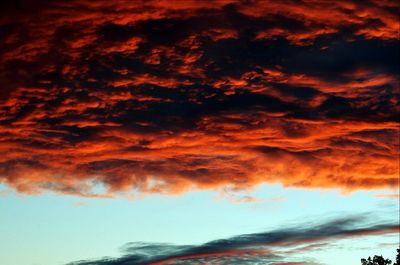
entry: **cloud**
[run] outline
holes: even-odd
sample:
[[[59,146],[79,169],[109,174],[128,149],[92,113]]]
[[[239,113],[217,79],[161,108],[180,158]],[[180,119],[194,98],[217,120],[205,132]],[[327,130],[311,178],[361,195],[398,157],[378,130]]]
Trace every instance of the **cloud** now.
[[[251,264],[292,265],[319,264],[309,260],[303,254],[305,253],[309,255],[311,251],[323,248],[329,246],[329,242],[333,240],[339,240],[364,236],[390,234],[398,233],[399,229],[398,224],[392,223],[368,224],[359,217],[350,217],[352,218],[337,219],[319,224],[291,227],[287,227],[266,232],[241,235],[225,239],[221,239],[208,242],[201,245],[185,245],[151,244],[139,242],[126,244],[123,249],[124,255],[120,258],[107,258],[91,261],[81,261],[69,263],[69,265],[106,265],[139,264],[203,264],[206,262],[210,262],[214,264]],[[302,261],[296,260],[296,254],[302,253]]]
[[[185,1],[179,4],[168,1],[131,2],[113,1],[54,1],[2,1],[0,25],[0,79],[2,86],[0,101],[0,181],[21,192],[32,193],[48,191],[85,196],[112,196],[117,192],[131,191],[176,194],[192,189],[210,189],[219,188],[246,189],[266,182],[298,187],[321,188],[339,188],[345,190],[389,188],[398,186],[398,156],[399,66],[397,60],[399,40],[397,33],[399,4],[395,1],[280,1]],[[104,186],[106,191],[101,194],[95,192],[98,186]]]

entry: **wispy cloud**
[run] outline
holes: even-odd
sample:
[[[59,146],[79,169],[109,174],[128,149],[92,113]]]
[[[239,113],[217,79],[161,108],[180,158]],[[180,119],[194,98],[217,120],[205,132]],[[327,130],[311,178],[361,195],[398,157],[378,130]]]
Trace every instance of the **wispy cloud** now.
[[[313,250],[323,249],[329,246],[330,241],[374,235],[393,234],[400,232],[398,223],[371,223],[358,216],[347,218],[337,219],[318,224],[299,225],[295,227],[286,227],[266,232],[240,235],[229,238],[216,240],[199,245],[182,245],[156,244],[139,242],[126,244],[123,248],[124,255],[119,258],[107,258],[90,261],[80,261],[69,263],[69,265],[111,265],[134,264],[203,264],[207,262],[214,264],[259,264],[282,265],[319,264],[309,258],[305,257],[300,260],[295,260],[295,253],[308,253]]]

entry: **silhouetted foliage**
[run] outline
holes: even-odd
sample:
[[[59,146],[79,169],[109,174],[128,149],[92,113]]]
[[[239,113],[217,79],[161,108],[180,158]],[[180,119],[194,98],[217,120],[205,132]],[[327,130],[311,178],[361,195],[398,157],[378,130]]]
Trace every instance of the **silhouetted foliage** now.
[[[361,264],[364,265],[389,265],[393,262],[389,259],[384,259],[383,256],[379,256],[375,255],[372,260],[371,257],[368,257],[368,259],[361,259]]]
[[[361,264],[364,265],[391,265],[392,263],[393,262],[389,259],[382,258],[384,257],[375,255],[371,260],[371,257],[368,257],[368,259],[361,259]],[[397,249],[397,251],[396,262],[392,265],[400,265],[400,249]]]
[[[396,250],[398,251],[397,252],[396,261],[393,265],[400,265],[400,248]]]

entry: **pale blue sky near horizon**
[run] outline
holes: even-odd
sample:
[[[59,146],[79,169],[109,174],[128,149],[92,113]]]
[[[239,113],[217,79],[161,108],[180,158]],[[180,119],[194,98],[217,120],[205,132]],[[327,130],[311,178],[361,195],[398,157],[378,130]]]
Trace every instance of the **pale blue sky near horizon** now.
[[[105,256],[118,257],[120,247],[129,242],[145,242],[181,244],[199,244],[216,239],[220,239],[242,234],[267,231],[271,229],[310,223],[317,224],[331,218],[368,213],[377,221],[396,220],[398,208],[397,200],[378,196],[394,192],[389,190],[375,191],[359,191],[346,194],[338,190],[332,190],[287,188],[277,185],[264,185],[254,190],[243,193],[206,191],[193,191],[177,196],[149,195],[139,199],[130,200],[125,197],[119,197],[112,199],[99,199],[68,196],[58,196],[57,194],[25,195],[18,194],[1,184],[0,211],[0,247],[3,253],[0,257],[0,265],[60,265],[79,260],[100,258]],[[338,263],[328,263],[340,253],[343,265],[358,264],[360,258],[367,255],[380,254],[393,259],[396,247],[391,245],[396,243],[395,236],[371,236],[366,242],[364,238],[344,240],[336,243],[337,249],[313,252],[309,255],[319,261],[331,265]],[[380,253],[374,253],[371,249],[377,246],[383,246]],[[250,197],[255,199],[250,202],[239,202]]]

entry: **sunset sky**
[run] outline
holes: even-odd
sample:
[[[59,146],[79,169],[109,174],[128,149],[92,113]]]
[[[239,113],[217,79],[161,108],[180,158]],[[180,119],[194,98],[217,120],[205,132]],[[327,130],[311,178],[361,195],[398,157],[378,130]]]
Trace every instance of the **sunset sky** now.
[[[400,103],[400,2],[393,0],[135,0],[128,1],[95,0],[4,0],[0,7],[0,265],[13,265],[256,264],[283,265],[358,265],[361,258],[378,254],[393,260],[399,244]]]

